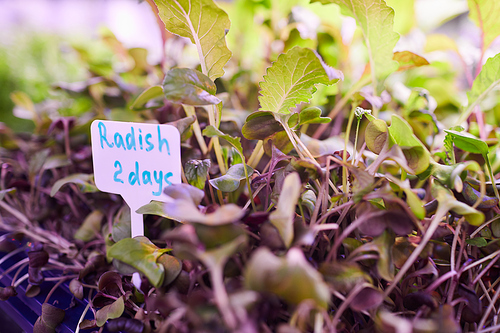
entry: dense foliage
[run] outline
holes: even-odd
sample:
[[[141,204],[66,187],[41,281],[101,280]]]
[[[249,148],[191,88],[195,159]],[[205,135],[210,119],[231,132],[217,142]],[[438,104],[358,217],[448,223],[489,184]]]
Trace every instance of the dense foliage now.
[[[498,332],[500,234],[499,195],[495,175],[500,171],[497,85],[500,77],[500,54],[494,55],[500,9],[493,0],[468,0],[469,15],[460,15],[428,32],[415,25],[414,1],[394,1],[374,0],[259,1],[245,0],[216,4],[211,0],[148,0],[157,17],[166,51],[160,64],[149,64],[146,49],[128,49],[108,31],[102,30],[99,49],[74,46],[88,78],[81,82],[55,84],[51,96],[40,102],[27,90],[10,93],[15,116],[31,120],[33,132],[12,131],[7,117],[0,127],[0,229],[5,232],[0,243],[2,251],[15,251],[10,240],[25,237],[28,258],[8,269],[13,272],[30,267],[26,275],[15,274],[12,285],[0,289],[1,299],[13,298],[20,283],[27,283],[30,296],[36,295],[47,271],[57,272],[59,283],[67,282],[75,298],[87,299],[94,319],[81,320],[78,330],[86,329],[135,332],[363,332]],[[172,124],[181,132],[183,183],[164,188],[174,202],[152,202],[138,209],[145,217],[145,236],[130,238],[130,211],[119,196],[98,191],[93,181],[89,128],[94,119]],[[65,315],[48,297],[34,331],[52,332]],[[139,271],[143,278],[140,288],[132,283],[132,274]],[[471,32],[466,37],[453,38],[461,28]]]

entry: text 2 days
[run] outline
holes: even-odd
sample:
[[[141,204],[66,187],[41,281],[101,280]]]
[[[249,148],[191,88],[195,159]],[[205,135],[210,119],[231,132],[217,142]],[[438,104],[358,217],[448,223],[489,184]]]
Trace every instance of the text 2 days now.
[[[129,185],[135,185],[139,186],[146,185],[154,186],[155,184],[159,187],[157,191],[152,190],[152,194],[155,196],[160,196],[163,190],[163,181],[167,187],[172,184],[168,179],[174,176],[172,172],[167,172],[164,174],[162,170],[158,171],[154,170],[152,175],[150,171],[145,170],[140,173],[139,162],[135,161],[134,167],[134,171],[130,172],[127,180]],[[124,183],[120,175],[123,173],[122,163],[117,160],[113,163],[116,170],[114,173],[113,180],[118,183]],[[155,183],[154,185],[153,180]]]

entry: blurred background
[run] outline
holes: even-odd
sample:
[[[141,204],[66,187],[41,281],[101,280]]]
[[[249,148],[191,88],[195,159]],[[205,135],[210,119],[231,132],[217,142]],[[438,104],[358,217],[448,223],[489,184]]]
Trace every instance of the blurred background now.
[[[51,85],[60,82],[76,82],[88,79],[85,56],[94,58],[94,62],[110,62],[115,55],[109,51],[102,37],[110,32],[128,48],[144,48],[148,50],[147,59],[149,63],[157,63],[161,60],[162,44],[161,33],[156,22],[155,16],[148,2],[135,0],[25,0],[21,1],[11,0],[0,0],[0,122],[6,123],[14,130],[31,130],[33,123],[26,119],[16,117],[13,113],[14,104],[10,96],[13,91],[21,91],[27,94],[34,103],[40,103],[52,94]]]
[[[51,108],[50,103],[60,103],[52,109],[64,116],[78,116],[88,111],[96,101],[100,85],[87,80],[98,77],[114,80],[122,92],[127,90],[126,83],[136,85],[137,90],[129,90],[131,95],[137,95],[141,90],[160,82],[164,71],[173,66],[195,67],[197,60],[196,52],[189,53],[191,45],[161,30],[152,7],[153,0],[0,0],[0,121],[15,131],[31,131],[35,125],[26,110],[31,108],[38,113]],[[322,6],[318,3],[310,4],[308,0],[234,0],[217,2],[229,15],[232,25],[227,38],[228,47],[233,53],[233,58],[226,68],[225,78],[233,76],[227,87],[238,89],[238,80],[255,83],[254,92],[243,92],[253,99],[242,107],[252,112],[259,106],[251,103],[256,98],[257,86],[266,68],[277,54],[295,45],[315,48],[330,66],[339,66],[345,72],[347,81],[355,80],[362,74],[366,60],[366,53],[353,19],[341,16],[337,6]],[[457,96],[453,89],[439,81],[446,78],[442,71],[454,76],[460,60],[472,66],[475,59],[479,59],[478,30],[467,17],[468,7],[467,0],[386,0],[387,4],[396,10],[394,30],[402,36],[395,50],[407,50],[423,55],[427,35],[435,32],[448,35],[457,42],[461,56],[447,54],[458,65],[441,69],[444,65],[438,61],[433,63],[434,70],[442,72],[436,78],[434,95],[439,106],[456,111],[466,96]],[[85,81],[91,98],[66,98],[79,89],[67,84]],[[344,45],[350,45],[348,64],[337,56]],[[425,56],[430,61],[443,59],[439,51]],[[408,77],[408,86],[421,86],[421,82]],[[320,90],[321,96],[329,96],[336,92]],[[494,45],[488,52],[497,52]]]

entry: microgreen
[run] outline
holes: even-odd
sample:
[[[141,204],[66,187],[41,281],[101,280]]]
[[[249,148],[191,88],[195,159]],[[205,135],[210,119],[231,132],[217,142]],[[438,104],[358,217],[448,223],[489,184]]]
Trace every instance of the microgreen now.
[[[494,55],[500,9],[493,0],[469,0],[469,16],[450,10],[443,22],[453,18],[453,26],[471,32],[456,39],[449,23],[431,23],[423,28],[415,17],[414,1],[376,0],[258,1],[240,0],[216,3],[212,0],[148,0],[163,40],[161,63],[149,63],[146,49],[126,47],[108,30],[101,31],[99,46],[71,45],[80,56],[86,81],[56,84],[52,93],[39,97],[30,89],[7,90],[9,116],[30,123],[26,133],[18,133],[19,123],[0,113],[0,252],[1,281],[12,281],[0,287],[0,300],[28,296],[45,298],[33,332],[55,331],[69,313],[56,290],[65,284],[81,306],[77,331],[85,329],[138,332],[176,331],[301,332],[412,331],[488,332],[498,330],[495,314],[500,306],[498,286],[500,226],[497,176],[500,169],[498,97],[500,54]],[[182,168],[178,175],[183,182],[162,186],[165,202],[153,200],[133,211],[115,194],[100,192],[95,185],[89,135],[90,125],[93,119],[168,124],[179,130]],[[144,236],[131,238],[133,213],[144,215]],[[418,31],[419,46],[407,46]],[[129,147],[146,144],[144,135]],[[470,20],[479,27],[478,31],[469,29]],[[142,184],[148,183],[148,173],[143,173]],[[12,258],[27,256],[11,264]],[[141,283],[131,276],[142,275]],[[0,73],[3,59],[0,45]]]

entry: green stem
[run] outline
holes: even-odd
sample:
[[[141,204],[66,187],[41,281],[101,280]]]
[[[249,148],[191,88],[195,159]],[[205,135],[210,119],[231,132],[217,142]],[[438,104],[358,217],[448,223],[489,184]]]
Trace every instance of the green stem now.
[[[248,165],[255,169],[260,161],[264,153],[263,145],[263,141],[261,140],[259,140],[254,149],[251,155],[248,160]]]
[[[185,104],[182,105],[185,111],[187,116],[195,116],[195,121],[193,124],[193,131],[194,133],[203,155],[206,155],[208,151],[208,148],[203,137],[199,123],[197,118],[196,117],[195,110],[194,106],[188,105],[184,105]]]
[[[347,147],[349,140],[350,133],[355,114],[354,110],[357,105],[353,104],[351,110],[349,117],[345,135],[345,144],[342,158],[344,163],[345,164],[347,159]],[[344,165],[343,168],[343,177],[342,181],[343,187],[343,193],[346,194],[348,193],[347,183],[348,171],[346,166]]]
[[[247,169],[246,167],[247,165],[245,161],[245,157],[242,153],[238,152],[243,162],[244,166],[244,171],[247,188],[249,193],[249,197],[251,201],[253,211],[255,212],[257,211],[254,200],[253,199],[253,195],[252,193],[250,181]]]
[[[355,137],[354,148],[353,152],[354,156],[353,157],[353,161],[355,161],[357,157],[357,144],[359,131],[360,123],[360,118],[357,118],[358,121],[357,122]]]
[[[301,159],[305,159],[305,157],[301,150],[298,146],[292,133],[292,131],[287,125],[283,124],[282,124],[293,146]]]
[[[213,146],[217,161],[222,175],[226,174],[226,169],[224,164],[224,160],[222,155],[220,143],[218,137],[214,137],[212,138],[213,142]],[[209,119],[209,123],[216,128],[218,128],[217,123],[215,117],[216,110],[216,106],[212,104],[211,111],[210,109],[208,113]]]
[[[489,176],[493,186],[492,185],[496,198],[498,198],[500,201],[500,198],[498,190],[496,186],[496,181],[492,170],[491,165],[487,156],[486,157],[486,165],[488,170]],[[500,202],[499,200],[499,204],[500,206]]]

